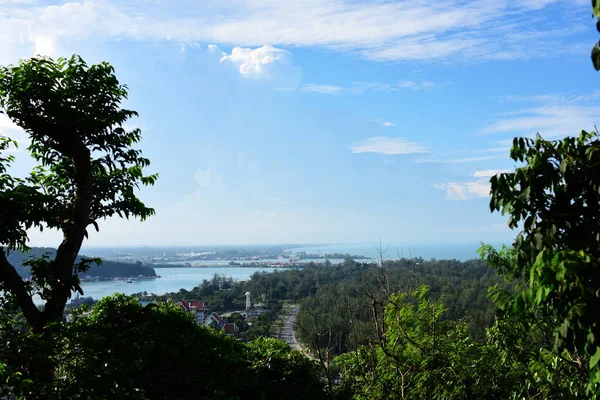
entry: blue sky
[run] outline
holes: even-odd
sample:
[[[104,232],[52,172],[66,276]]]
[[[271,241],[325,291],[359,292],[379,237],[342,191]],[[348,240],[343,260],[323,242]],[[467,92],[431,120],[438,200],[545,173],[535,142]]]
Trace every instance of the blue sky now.
[[[143,129],[142,150],[153,161],[149,171],[161,174],[157,185],[141,190],[140,197],[158,213],[145,223],[117,220],[104,221],[85,246],[351,242],[391,242],[407,244],[509,241],[516,234],[506,228],[506,217],[489,214],[489,175],[514,168],[507,154],[513,136],[530,136],[538,132],[551,139],[593,128],[599,114],[597,80],[588,55],[597,35],[588,0],[444,1],[265,0],[89,2],[0,1],[0,63],[7,64],[38,53],[55,57],[78,53],[91,63],[106,60],[114,64],[119,79],[130,87],[128,106],[141,114],[129,124]],[[30,233],[33,245],[58,245],[61,236],[56,233]],[[25,142],[25,135],[0,115],[0,132]],[[32,164],[21,149],[14,173],[24,173]]]

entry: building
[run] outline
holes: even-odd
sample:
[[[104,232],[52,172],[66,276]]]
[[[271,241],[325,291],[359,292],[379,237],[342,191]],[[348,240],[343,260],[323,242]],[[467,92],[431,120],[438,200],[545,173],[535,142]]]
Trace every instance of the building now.
[[[203,302],[186,301],[182,301],[178,303],[185,311],[193,314],[197,323],[201,324],[204,322],[205,314],[205,303]]]
[[[224,333],[227,335],[239,336],[239,327],[234,323],[225,323],[223,327]]]
[[[220,331],[224,327],[225,323],[221,316],[217,313],[216,312],[212,312],[204,321],[203,325],[212,327]]]

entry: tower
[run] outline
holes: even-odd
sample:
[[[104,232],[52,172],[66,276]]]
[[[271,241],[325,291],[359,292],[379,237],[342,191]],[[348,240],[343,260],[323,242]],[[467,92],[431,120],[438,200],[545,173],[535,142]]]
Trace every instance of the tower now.
[[[251,301],[250,294],[251,296],[250,292],[247,292],[245,293],[246,297],[246,311],[248,311],[250,309],[251,305]]]

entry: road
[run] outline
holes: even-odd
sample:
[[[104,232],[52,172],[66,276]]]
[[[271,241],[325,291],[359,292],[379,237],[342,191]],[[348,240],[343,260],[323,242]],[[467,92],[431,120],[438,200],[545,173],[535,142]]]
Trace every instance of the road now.
[[[302,351],[302,349],[298,343],[295,336],[294,326],[297,315],[299,311],[299,306],[295,306],[285,317],[281,330],[279,334],[279,338],[285,341],[295,350]]]

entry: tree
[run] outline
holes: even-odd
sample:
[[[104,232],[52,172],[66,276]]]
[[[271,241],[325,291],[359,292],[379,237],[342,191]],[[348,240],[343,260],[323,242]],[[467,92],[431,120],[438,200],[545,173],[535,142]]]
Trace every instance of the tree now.
[[[136,197],[135,190],[142,185],[152,185],[158,175],[144,175],[143,170],[150,163],[133,145],[141,140],[140,129],[126,130],[124,123],[138,113],[121,107],[122,101],[127,98],[127,87],[119,83],[110,64],[104,63],[88,66],[78,55],[67,59],[32,58],[21,62],[17,66],[0,67],[0,112],[4,113],[27,134],[31,142],[27,150],[38,164],[29,175],[23,178],[11,176],[6,169],[15,158],[3,154],[15,143],[11,138],[0,137],[0,224],[3,228],[0,234],[0,283],[15,299],[33,331],[41,333],[49,323],[62,320],[65,304],[74,289],[83,294],[77,274],[86,270],[95,259],[75,261],[90,224],[98,231],[98,220],[113,216],[146,218],[155,213]],[[32,274],[32,282],[24,282],[7,259],[7,253],[13,250],[27,250],[28,229],[35,227],[41,230],[45,228],[60,230],[64,236],[53,258],[45,257],[28,261]],[[45,300],[44,311],[39,311],[31,298],[36,292]]]
[[[138,300],[128,296],[119,294],[102,298],[92,310],[83,307],[75,311],[69,323],[63,323],[55,328],[56,339],[52,354],[53,372],[57,379],[49,382],[40,381],[18,365],[24,359],[9,353],[11,349],[22,351],[35,348],[37,335],[23,331],[19,341],[0,341],[0,378],[5,354],[10,356],[5,363],[13,368],[4,372],[14,382],[9,393],[28,399],[197,399],[325,399],[326,393],[317,365],[281,341],[261,338],[247,344],[196,323],[191,315],[172,303],[158,303],[142,306]]]
[[[600,41],[594,45],[591,53],[591,57],[594,68],[598,71],[600,70]],[[596,24],[596,28],[600,33],[600,1],[596,0],[592,0],[592,5],[593,17],[597,18],[598,20]]]
[[[509,226],[513,229],[521,229],[515,240],[512,255],[507,258],[500,257],[501,273],[514,278],[521,278],[525,284],[515,302],[516,310],[523,313],[530,307],[540,307],[556,321],[553,341],[555,354],[560,354],[566,350],[576,359],[581,356],[585,369],[589,369],[589,392],[600,394],[600,224],[600,143],[598,132],[582,132],[579,137],[570,137],[556,141],[545,140],[538,135],[535,139],[515,138],[510,157],[523,165],[512,172],[491,177],[491,210],[510,215]],[[482,250],[489,255],[498,260],[497,254],[490,248]]]
[[[474,341],[467,331],[467,324],[463,321],[449,321],[442,318],[446,308],[441,301],[430,301],[427,287],[422,285],[411,294],[391,294],[388,303],[384,305],[373,305],[373,318],[378,338],[367,346],[361,346],[355,351],[341,355],[335,360],[341,369],[344,384],[342,390],[352,393],[354,399],[435,399],[472,398],[507,398],[509,388],[500,393],[495,377],[495,364],[491,363],[486,347]]]

